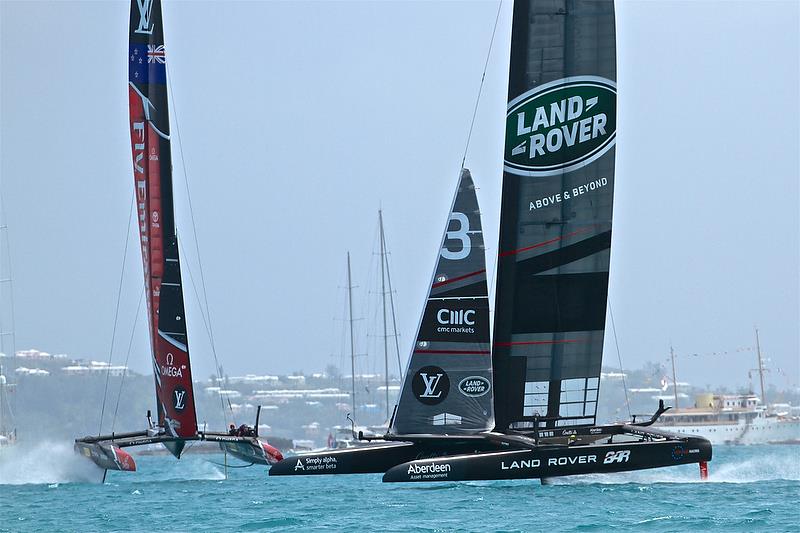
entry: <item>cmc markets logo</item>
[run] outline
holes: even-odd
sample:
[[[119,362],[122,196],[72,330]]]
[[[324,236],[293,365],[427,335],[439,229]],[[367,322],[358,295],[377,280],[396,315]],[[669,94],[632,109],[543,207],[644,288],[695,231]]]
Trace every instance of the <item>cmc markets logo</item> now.
[[[537,87],[517,97],[508,104],[504,161],[504,171],[523,176],[543,176],[572,171],[599,158],[614,145],[616,129],[616,85],[612,80],[594,76],[579,76],[557,80]]]
[[[479,397],[484,395],[489,392],[491,385],[489,380],[482,376],[469,376],[469,377],[462,379],[459,383],[458,387],[460,392],[466,396],[473,397]]]
[[[173,391],[173,397],[172,397],[174,409],[179,412],[184,410],[186,406],[187,392],[185,388],[179,385]]]
[[[437,321],[443,325],[462,325],[475,326],[475,315],[476,311],[471,309],[453,310],[444,308],[437,311]]]
[[[476,315],[477,311],[473,309],[455,309],[441,308],[436,313],[436,318],[439,325],[436,329],[436,333],[453,334],[460,333],[471,334],[475,334]]]
[[[426,405],[435,405],[440,403],[447,397],[450,387],[450,381],[446,372],[438,366],[426,366],[417,371],[412,381],[412,390],[417,400]]]

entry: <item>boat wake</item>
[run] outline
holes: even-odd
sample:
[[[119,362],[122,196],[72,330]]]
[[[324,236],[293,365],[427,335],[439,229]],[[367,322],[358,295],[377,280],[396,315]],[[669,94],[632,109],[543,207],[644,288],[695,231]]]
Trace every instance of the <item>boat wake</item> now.
[[[140,476],[143,481],[151,482],[156,481],[182,481],[186,480],[209,481],[218,481],[226,479],[222,468],[203,458],[196,456],[185,456],[179,460],[174,460],[170,457],[158,457],[158,464],[150,465],[143,461],[139,461],[143,466]]]
[[[678,467],[636,471],[616,474],[586,475],[553,479],[551,484],[558,485],[581,484],[643,484],[666,483],[728,483],[735,484],[771,481],[800,481],[800,462],[795,454],[772,454],[766,453],[756,457],[739,460],[729,458],[709,462],[709,478],[701,481],[697,465],[688,465]]]
[[[90,462],[74,453],[72,443],[39,441],[36,445],[26,446],[24,442],[4,450],[0,454],[0,485],[43,484],[51,484],[75,482],[84,482],[99,483],[102,478],[102,471]]]

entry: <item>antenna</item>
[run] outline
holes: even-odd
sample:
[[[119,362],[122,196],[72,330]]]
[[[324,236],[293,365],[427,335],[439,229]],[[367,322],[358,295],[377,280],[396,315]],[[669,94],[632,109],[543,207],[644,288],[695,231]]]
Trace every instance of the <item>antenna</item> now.
[[[758,365],[758,369],[760,381],[761,395],[761,400],[763,405],[766,406],[767,405],[767,401],[765,393],[764,378],[764,366],[761,352],[760,347],[759,336],[757,327],[755,328],[756,344]]]

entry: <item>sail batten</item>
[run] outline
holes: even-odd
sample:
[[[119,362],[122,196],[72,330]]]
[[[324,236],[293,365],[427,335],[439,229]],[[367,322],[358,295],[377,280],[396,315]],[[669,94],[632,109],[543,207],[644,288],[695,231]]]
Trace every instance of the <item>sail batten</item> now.
[[[159,426],[173,437],[191,437],[197,434],[197,426],[190,365],[177,236],[174,217],[170,133],[168,112],[166,62],[160,0],[132,0],[131,5],[129,31],[129,84],[130,130],[138,221],[147,297],[147,309],[152,352]],[[177,456],[183,448],[182,443],[174,443],[169,449]]]
[[[519,0],[514,3],[505,144],[493,349],[496,430],[530,427],[538,422],[543,428],[594,424],[605,326],[611,239],[616,127],[616,75],[614,9],[612,0]]]

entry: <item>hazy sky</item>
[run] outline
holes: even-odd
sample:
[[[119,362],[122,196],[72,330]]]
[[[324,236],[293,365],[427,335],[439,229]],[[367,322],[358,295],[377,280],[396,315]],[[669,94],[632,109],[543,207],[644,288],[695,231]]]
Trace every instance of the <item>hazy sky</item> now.
[[[403,361],[409,350],[459,171],[498,2],[165,2],[166,47],[172,88],[175,188],[185,275],[200,276],[184,176],[188,179],[217,352],[229,374],[309,372],[340,363],[341,323],[346,250],[352,252],[358,316],[370,318],[375,311],[375,234],[378,206],[384,207]],[[698,384],[746,384],[756,356],[736,349],[754,345],[755,324],[773,372],[767,379],[782,388],[800,383],[800,293],[798,2],[617,2],[618,90],[617,169],[610,293],[621,354],[627,368],[665,359],[672,341],[678,354],[679,379]],[[126,234],[130,235],[114,355],[116,363],[125,358],[143,278],[135,230],[128,222],[133,183],[127,120],[127,2],[1,2],[0,7],[0,173],[12,248],[18,349],[32,347],[98,360],[108,359]],[[492,280],[496,249],[512,3],[506,0],[502,8],[467,161],[479,188]],[[191,349],[196,378],[214,371],[210,345],[190,280],[185,279]],[[129,365],[143,373],[151,370],[142,312]],[[359,351],[373,350],[376,332],[370,319],[359,322]],[[612,336],[607,333],[605,364],[618,364]],[[373,353],[359,365],[374,370],[383,356]],[[726,351],[728,355],[687,356]]]

